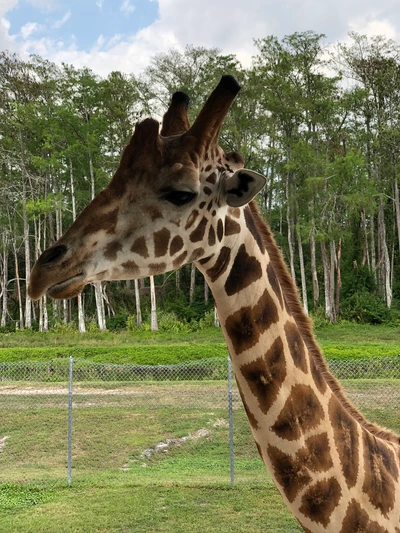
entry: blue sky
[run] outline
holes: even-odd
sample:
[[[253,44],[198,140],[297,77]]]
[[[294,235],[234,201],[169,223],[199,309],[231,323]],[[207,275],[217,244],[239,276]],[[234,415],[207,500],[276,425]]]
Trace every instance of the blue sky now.
[[[99,0],[95,1],[79,0],[53,2],[20,0],[16,6],[7,13],[7,18],[10,23],[10,34],[16,35],[16,42],[23,42],[27,35],[38,37],[45,35],[50,38],[68,43],[74,41],[77,47],[82,50],[89,51],[97,41],[100,35],[108,42],[117,35],[122,38],[136,33],[156,20],[158,12],[158,2],[149,0],[121,0],[116,2],[111,0]],[[25,29],[21,35],[21,27]]]
[[[372,35],[380,34],[400,42],[400,2],[395,0],[71,0],[0,0],[0,50],[8,49],[21,55],[36,54],[57,63],[63,62],[73,64],[77,67],[87,66],[102,76],[114,70],[138,74],[144,69],[155,54],[167,51],[173,47],[182,51],[186,45],[217,47],[223,52],[235,54],[244,65],[248,65],[255,52],[254,39],[274,35],[280,38],[297,31],[313,30],[327,35],[326,43],[333,46],[335,42],[347,40],[349,30]]]

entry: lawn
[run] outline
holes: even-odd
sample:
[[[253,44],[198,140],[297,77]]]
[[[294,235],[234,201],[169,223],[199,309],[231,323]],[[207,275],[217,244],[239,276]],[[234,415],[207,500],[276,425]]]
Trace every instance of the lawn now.
[[[288,511],[259,458],[244,412],[237,401],[234,405],[235,485],[230,484],[227,410],[225,404],[226,382],[190,382],[185,393],[180,383],[169,385],[154,383],[150,392],[145,383],[139,386],[121,382],[75,383],[73,446],[73,484],[67,488],[67,445],[66,383],[19,383],[10,386],[3,382],[0,400],[0,533],[112,533],[116,532],[171,533],[206,531],[264,533],[297,533],[301,530]],[[148,347],[171,356],[186,347],[201,346],[207,354],[210,346],[224,346],[221,331],[215,328],[191,334],[159,333],[155,335],[122,333],[56,335],[33,333],[0,335],[4,356],[15,348],[59,349],[78,348],[96,350],[109,348],[108,353],[125,362],[135,347],[142,347],[144,356]],[[393,355],[400,353],[399,328],[368,326],[340,325],[318,329],[316,334],[324,350],[342,359],[346,355],[364,354]],[[374,399],[362,408],[369,419],[400,433],[400,408],[394,403],[392,408],[387,408],[387,395],[397,399],[399,392],[399,379],[372,380],[365,377],[343,381],[354,400]],[[204,403],[195,406],[195,395],[201,387],[208,387]],[[155,445],[173,439],[167,446],[155,453]],[[159,406],[168,399],[168,408]],[[24,359],[29,362],[29,349]]]

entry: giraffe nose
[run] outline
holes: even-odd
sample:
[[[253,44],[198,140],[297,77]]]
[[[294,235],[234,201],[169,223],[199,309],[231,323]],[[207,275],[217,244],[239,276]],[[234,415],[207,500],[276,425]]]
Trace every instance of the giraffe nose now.
[[[38,262],[42,265],[47,265],[59,259],[66,253],[67,249],[66,245],[60,244],[47,249],[41,255],[38,260]]]

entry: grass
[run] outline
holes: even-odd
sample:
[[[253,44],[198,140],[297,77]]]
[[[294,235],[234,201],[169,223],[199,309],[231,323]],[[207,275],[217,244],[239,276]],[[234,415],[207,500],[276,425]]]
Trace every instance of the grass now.
[[[58,358],[65,358],[71,355],[76,359],[85,359],[97,362],[149,364],[171,364],[185,361],[228,356],[221,329],[217,328],[207,328],[200,331],[189,333],[167,332],[100,332],[82,334],[71,332],[62,334],[56,333],[21,332],[0,334],[0,362],[39,360],[43,361]],[[400,354],[400,327],[379,326],[348,324],[337,324],[316,329],[316,337],[327,359],[350,359],[385,356],[395,356]]]
[[[99,532],[160,532],[214,531],[217,526],[221,533],[237,531],[283,533],[292,533],[301,531],[288,511],[259,458],[243,410],[235,410],[235,464],[236,481],[234,487],[230,487],[228,433],[225,409],[161,409],[101,408],[76,409],[74,413],[74,471],[72,488],[66,488],[65,447],[54,444],[65,438],[65,413],[61,409],[29,411],[19,411],[19,419],[15,413],[2,412],[0,435],[6,430],[10,436],[0,458],[0,532],[26,533]],[[142,457],[143,451],[168,438],[177,438],[195,433],[198,429],[207,429],[206,436],[187,441],[180,445],[170,446],[168,453],[157,452],[150,458]]]
[[[206,531],[270,533],[297,533],[301,530],[289,512],[258,456],[243,409],[234,409],[235,445],[235,485],[230,487],[228,433],[226,409],[193,409],[181,407],[150,409],[103,405],[99,407],[75,408],[74,413],[73,483],[71,488],[66,488],[66,411],[59,408],[2,410],[0,436],[6,432],[9,438],[0,456],[0,533],[37,533],[112,533],[117,532],[170,533]],[[400,432],[400,409],[369,408],[366,413],[370,419]],[[144,451],[167,439],[176,439],[193,434],[200,429],[208,430],[203,436],[168,446],[168,453],[160,451],[148,457],[142,455]]]
[[[259,458],[243,410],[235,409],[235,485],[230,487],[227,413],[210,395],[208,404],[202,408],[189,408],[187,399],[183,394],[167,408],[149,409],[133,406],[119,397],[102,396],[94,385],[91,395],[77,398],[74,413],[73,484],[69,489],[66,485],[66,410],[59,398],[37,395],[30,406],[28,397],[0,399],[0,437],[9,436],[0,454],[0,533],[131,533],[182,533],[217,530],[221,533],[299,533],[301,529],[288,511]],[[213,328],[192,334],[160,333],[155,335],[130,333],[42,334],[30,332],[0,335],[0,346],[6,349],[27,348],[110,347],[109,353],[118,352],[118,347],[145,346],[160,347],[170,355],[176,345],[214,345],[223,343],[221,330]],[[372,352],[390,354],[400,353],[399,329],[381,326],[357,326],[344,324],[317,329],[317,337],[325,351],[341,355]],[[369,419],[400,433],[400,412],[398,408],[387,409],[383,400],[363,410]],[[168,453],[158,452],[149,459],[142,457],[143,451],[168,438],[178,438],[192,434],[200,429],[207,429],[207,436],[169,447]],[[345,384],[356,395],[362,396],[369,387],[378,386],[367,380],[353,380]],[[398,390],[398,381],[391,380],[386,388],[393,394]],[[160,399],[159,393],[171,396],[167,390],[161,389],[154,395]],[[111,384],[121,390],[126,388],[124,383]],[[59,386],[46,383],[42,388]]]

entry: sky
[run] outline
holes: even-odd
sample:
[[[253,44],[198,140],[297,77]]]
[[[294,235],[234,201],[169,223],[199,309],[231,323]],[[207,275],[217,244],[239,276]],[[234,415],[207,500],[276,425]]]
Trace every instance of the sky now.
[[[80,67],[87,66],[103,77],[114,70],[138,74],[148,65],[151,57],[174,48],[182,51],[186,45],[213,47],[219,48],[222,53],[235,54],[244,66],[248,66],[255,52],[254,40],[271,35],[281,38],[292,33],[310,30],[326,35],[326,45],[348,40],[348,32],[354,31],[372,36],[379,34],[400,42],[400,2],[396,0],[68,0],[0,0],[0,50],[7,49],[20,55],[35,54],[57,63],[65,62]]]

